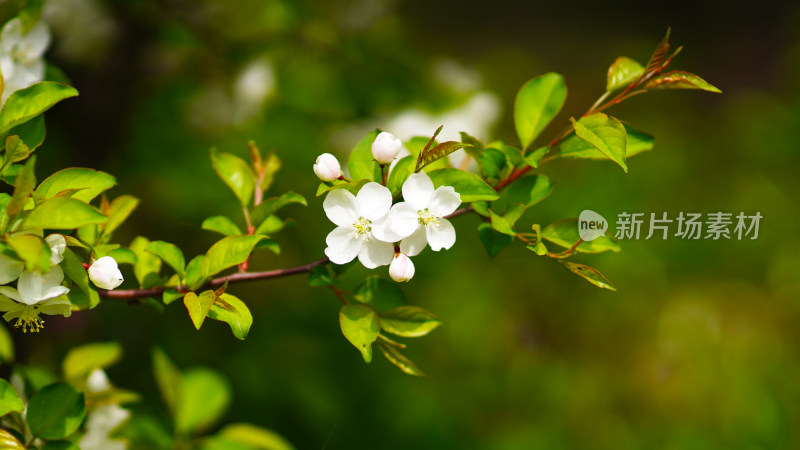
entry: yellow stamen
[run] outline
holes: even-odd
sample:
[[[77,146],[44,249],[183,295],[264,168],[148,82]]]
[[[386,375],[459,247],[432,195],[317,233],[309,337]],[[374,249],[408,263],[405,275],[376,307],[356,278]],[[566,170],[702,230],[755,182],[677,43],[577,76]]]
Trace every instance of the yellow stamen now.
[[[24,333],[31,332],[33,333],[38,332],[43,328],[44,322],[38,315],[38,308],[31,306],[26,306],[19,318],[17,320],[14,326],[17,328],[21,328]]]
[[[418,211],[418,221],[421,225],[428,226],[438,227],[440,223],[437,216],[427,208]]]

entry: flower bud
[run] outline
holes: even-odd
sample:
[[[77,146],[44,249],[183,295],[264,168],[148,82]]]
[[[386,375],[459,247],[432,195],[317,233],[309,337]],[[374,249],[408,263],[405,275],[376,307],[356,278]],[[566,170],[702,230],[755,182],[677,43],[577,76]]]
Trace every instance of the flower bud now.
[[[402,141],[390,133],[386,132],[381,132],[372,144],[371,149],[374,159],[381,164],[389,164],[395,159],[400,151],[403,147]]]
[[[414,265],[410,258],[404,253],[397,252],[394,256],[389,268],[389,275],[394,281],[401,282],[406,282],[413,278],[415,271]]]
[[[63,235],[59,234],[51,234],[45,238],[45,241],[50,248],[51,252],[51,256],[50,261],[52,265],[59,264],[63,261],[63,255],[66,248],[66,241]]]
[[[102,289],[111,290],[119,286],[123,281],[123,277],[114,258],[109,256],[105,256],[95,261],[88,269],[88,274],[91,281],[98,287]]]
[[[319,155],[313,167],[313,169],[318,178],[323,181],[332,181],[338,179],[341,175],[341,167],[339,162],[336,157],[329,153],[324,153]]]

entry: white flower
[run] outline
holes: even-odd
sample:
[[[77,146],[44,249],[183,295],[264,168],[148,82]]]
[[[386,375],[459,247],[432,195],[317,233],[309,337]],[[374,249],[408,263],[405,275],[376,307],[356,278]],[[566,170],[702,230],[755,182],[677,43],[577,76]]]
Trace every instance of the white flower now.
[[[313,167],[313,169],[318,178],[323,181],[332,181],[338,179],[341,175],[341,167],[337,158],[329,153],[323,153],[317,157],[316,162]]]
[[[0,252],[0,284],[7,284],[19,277],[25,267],[22,262],[6,255]]]
[[[400,252],[395,254],[389,268],[389,275],[394,281],[401,282],[406,282],[413,278],[415,272],[415,268],[413,263],[409,257],[404,253]]]
[[[112,256],[105,256],[96,260],[88,269],[88,274],[91,281],[98,287],[102,289],[111,290],[119,286],[124,280],[117,263]]]
[[[60,266],[56,265],[51,267],[47,274],[42,274],[38,269],[33,271],[24,271],[20,274],[16,289],[8,286],[0,286],[0,310],[6,313],[2,316],[7,322],[17,318],[15,326],[22,328],[24,332],[37,332],[43,325],[43,320],[38,317],[39,314],[60,315],[67,317],[71,316],[72,303],[62,295],[69,293],[69,289],[61,285],[64,275]]]
[[[327,216],[337,227],[326,238],[325,254],[336,264],[345,264],[351,261],[357,256],[363,265],[368,268],[374,268],[391,263],[393,252],[392,239],[396,237],[388,228],[385,217],[392,204],[392,194],[386,187],[374,182],[370,182],[364,185],[356,196],[344,189],[331,190],[322,204]]]
[[[91,372],[87,378],[86,384],[86,388],[88,392],[93,393],[103,392],[109,390],[111,386],[110,382],[105,372],[101,369],[96,369]]]
[[[450,248],[456,241],[454,226],[444,217],[454,212],[461,203],[460,195],[451,186],[441,186],[435,190],[430,177],[424,172],[411,174],[402,186],[403,197],[405,201],[397,204],[393,207],[387,217],[390,228],[393,232],[404,238],[400,244],[400,251],[409,256],[414,256],[418,254],[425,248],[426,244],[430,244],[432,250],[437,251]]]
[[[402,141],[390,133],[386,132],[381,132],[374,141],[371,146],[372,155],[377,162],[381,164],[389,164],[395,159],[403,147]]]
[[[111,434],[130,417],[130,411],[112,403],[113,404],[103,404],[90,410],[86,424],[86,433],[81,439],[79,443],[81,449],[86,450],[124,450],[128,448],[128,442],[123,439],[112,439]]]
[[[45,241],[50,248],[51,252],[51,256],[50,261],[52,265],[57,265],[63,261],[63,255],[66,248],[66,241],[63,235],[59,234],[52,234],[46,237]]]
[[[22,23],[19,17],[7,22],[0,33],[0,70],[3,76],[4,84],[1,101],[3,102],[15,91],[26,88],[44,79],[44,64],[43,55],[50,42],[50,31],[43,22],[36,23],[26,34],[22,34]]]

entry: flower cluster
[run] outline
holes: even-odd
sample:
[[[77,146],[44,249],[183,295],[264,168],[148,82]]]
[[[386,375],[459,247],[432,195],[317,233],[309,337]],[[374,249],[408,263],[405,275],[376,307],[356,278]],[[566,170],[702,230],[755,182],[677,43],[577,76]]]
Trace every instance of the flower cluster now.
[[[38,316],[41,314],[71,316],[72,304],[66,296],[71,290],[62,284],[64,280],[64,272],[60,265],[64,259],[64,254],[67,246],[65,237],[60,234],[51,234],[44,239],[50,250],[50,266],[46,272],[37,267],[27,271],[23,262],[0,251],[0,312],[5,312],[2,318],[8,321],[16,319],[15,326],[21,328],[25,332],[37,332],[42,328],[44,321]],[[89,277],[96,286],[105,289],[114,289],[122,283],[123,278],[114,259],[108,256],[96,260],[94,264],[88,267]],[[16,288],[7,285],[16,280]]]
[[[50,43],[50,33],[47,25],[40,21],[27,31],[23,30],[23,23],[18,17],[6,23],[0,32],[0,69],[3,79],[3,88],[0,102],[4,103],[9,96],[15,91],[26,88],[44,79],[45,66],[43,55]]]
[[[344,188],[330,190],[322,205],[326,215],[337,227],[327,235],[325,253],[334,264],[347,264],[357,257],[364,266],[371,269],[388,264],[390,277],[398,282],[409,281],[414,275],[415,269],[410,257],[418,255],[428,244],[434,252],[452,247],[456,240],[455,229],[445,217],[453,213],[461,203],[460,195],[451,186],[441,186],[435,189],[431,178],[423,171],[408,176],[401,189],[403,202],[394,203],[391,191],[385,186],[376,182],[367,182],[355,195]],[[383,167],[391,164],[403,148],[401,141],[389,133],[383,132],[376,137],[371,149],[374,159]],[[314,169],[321,180],[328,181],[338,178],[341,170],[338,161],[331,154],[323,154],[317,160]],[[323,164],[326,168],[325,177],[321,176],[319,168]]]

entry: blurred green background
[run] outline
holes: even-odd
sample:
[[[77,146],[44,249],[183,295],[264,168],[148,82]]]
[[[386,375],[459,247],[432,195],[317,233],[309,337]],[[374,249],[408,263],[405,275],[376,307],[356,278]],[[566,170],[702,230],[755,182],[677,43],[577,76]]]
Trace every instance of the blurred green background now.
[[[48,138],[39,158],[39,177],[65,166],[88,166],[113,173],[120,183],[110,195],[133,194],[144,201],[116,238],[125,245],[137,234],[178,243],[189,257],[205,251],[217,237],[198,226],[206,216],[238,213],[234,197],[212,171],[207,152],[213,146],[245,157],[249,138],[285,162],[272,193],[294,190],[310,198],[309,208],[286,209],[297,223],[277,236],[282,255],[259,254],[253,269],[287,267],[320,258],[330,225],[324,217],[311,166],[319,153],[330,152],[343,158],[368,128],[430,135],[441,119],[446,132],[470,131],[482,137],[516,142],[511,112],[515,91],[529,78],[551,70],[564,74],[570,92],[564,109],[545,136],[554,136],[572,115],[580,115],[603,90],[607,65],[622,54],[644,62],[670,25],[674,44],[687,47],[672,65],[696,73],[723,90],[723,95],[687,91],[661,92],[636,97],[610,112],[657,137],[655,150],[630,159],[628,175],[609,162],[553,161],[539,169],[557,183],[551,198],[528,211],[521,224],[548,223],[592,208],[611,219],[621,212],[759,212],[764,216],[758,240],[624,241],[622,253],[580,256],[576,260],[599,268],[620,290],[602,291],[516,244],[490,260],[476,237],[477,216],[457,218],[458,245],[444,253],[427,252],[415,259],[418,274],[405,288],[410,301],[438,314],[446,324],[426,338],[411,341],[408,354],[429,376],[420,379],[406,376],[380,357],[368,366],[339,332],[338,301],[328,290],[308,287],[305,276],[231,287],[252,309],[255,322],[247,342],[234,340],[225,324],[212,322],[196,332],[179,301],[163,310],[108,301],[95,310],[49,321],[43,333],[15,337],[20,362],[54,368],[71,345],[116,339],[124,344],[125,360],[108,371],[115,385],[142,393],[146,400],[132,408],[169,420],[152,378],[149,351],[161,345],[181,367],[211,366],[230,380],[235,398],[224,422],[247,421],[279,431],[299,449],[800,449],[800,245],[797,177],[800,163],[800,4],[772,0],[740,9],[727,2],[647,5],[625,0],[616,3],[345,0],[140,1],[50,0],[45,16],[54,31],[54,45],[47,57],[70,77],[82,95],[47,113]],[[350,289],[369,271],[361,268],[350,270],[343,286]]]

